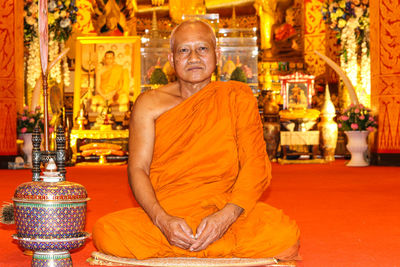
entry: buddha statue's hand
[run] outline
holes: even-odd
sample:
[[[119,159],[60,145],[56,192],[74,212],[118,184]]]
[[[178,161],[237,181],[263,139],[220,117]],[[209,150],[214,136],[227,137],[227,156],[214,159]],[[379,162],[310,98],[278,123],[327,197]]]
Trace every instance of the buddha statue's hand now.
[[[206,249],[209,245],[218,240],[222,237],[232,224],[236,221],[243,211],[242,208],[234,204],[228,203],[224,208],[204,218],[201,222],[197,228],[195,237],[196,241],[190,246],[189,251],[200,251]]]
[[[160,218],[157,218],[156,225],[161,231],[167,239],[170,244],[186,250],[190,248],[190,247],[195,241],[192,230],[189,226],[184,219],[177,217],[168,215],[164,215]]]

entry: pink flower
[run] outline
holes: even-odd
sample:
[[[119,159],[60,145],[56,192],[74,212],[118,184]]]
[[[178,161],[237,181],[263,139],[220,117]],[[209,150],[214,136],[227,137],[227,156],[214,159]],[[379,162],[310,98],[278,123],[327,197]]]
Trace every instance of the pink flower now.
[[[368,118],[370,119],[368,120],[373,122],[374,120],[375,119],[371,116]]]
[[[354,123],[353,124],[352,122],[351,127],[353,130],[357,130],[358,128],[358,124]]]
[[[364,120],[366,118],[364,117],[366,116],[363,115],[359,116],[360,121],[361,120]]]
[[[359,106],[362,110],[364,107],[364,105],[363,104],[359,104]]]
[[[34,118],[32,118],[28,121],[31,123],[34,123],[35,122]]]
[[[51,134],[54,130],[54,128],[53,127],[49,127],[49,133]]]
[[[350,104],[350,107],[354,107],[355,106],[352,102],[352,104]]]
[[[26,129],[28,128],[25,127],[21,128],[20,132],[23,133],[24,133],[28,130]]]
[[[342,115],[341,118],[341,120],[346,121],[350,118],[349,117],[344,115]]]
[[[38,106],[36,106],[35,110],[36,108],[36,110],[40,110],[41,108],[39,104]]]
[[[26,116],[22,116],[21,119],[23,121],[27,120],[28,118]]]
[[[32,115],[36,113],[33,111],[29,111],[29,114],[33,114]]]
[[[374,127],[370,126],[368,128],[367,126],[367,131],[371,131],[370,132],[374,131]]]
[[[359,113],[360,111],[357,107],[355,110],[355,113]]]
[[[24,106],[24,108],[23,109],[27,111],[29,108],[28,106]]]
[[[342,124],[340,123],[338,123],[338,127],[341,128],[342,128]]]

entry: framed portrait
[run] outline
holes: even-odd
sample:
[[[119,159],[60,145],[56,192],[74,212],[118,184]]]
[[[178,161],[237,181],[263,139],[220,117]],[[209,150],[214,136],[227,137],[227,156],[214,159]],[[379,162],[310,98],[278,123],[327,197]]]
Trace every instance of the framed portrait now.
[[[315,77],[312,75],[308,75],[297,72],[291,75],[280,76],[281,86],[281,93],[283,100],[283,109],[306,109],[311,107],[312,96],[314,95],[314,81]]]
[[[89,37],[78,37],[76,45],[76,64],[74,84],[74,104],[73,113],[74,121],[78,114],[83,103],[89,118],[89,122],[94,122],[100,113],[105,109],[110,110],[116,121],[122,121],[125,114],[129,108],[130,102],[134,102],[140,93],[140,74],[141,70],[140,63],[140,37],[136,36],[120,36],[116,37],[112,36],[93,36]]]

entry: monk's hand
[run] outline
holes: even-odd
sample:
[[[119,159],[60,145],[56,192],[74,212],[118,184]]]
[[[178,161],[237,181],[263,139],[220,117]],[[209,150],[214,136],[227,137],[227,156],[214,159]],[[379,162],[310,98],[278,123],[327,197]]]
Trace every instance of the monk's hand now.
[[[204,218],[201,222],[197,228],[195,237],[196,241],[190,246],[189,251],[200,251],[206,249],[209,245],[218,240],[222,237],[229,228],[237,219],[239,217],[243,210],[242,208],[234,204],[228,203],[224,208]]]
[[[161,231],[167,239],[170,244],[181,248],[186,250],[190,248],[190,247],[195,241],[192,230],[189,226],[184,219],[177,217],[168,215],[164,215],[162,218],[158,219],[156,225]]]

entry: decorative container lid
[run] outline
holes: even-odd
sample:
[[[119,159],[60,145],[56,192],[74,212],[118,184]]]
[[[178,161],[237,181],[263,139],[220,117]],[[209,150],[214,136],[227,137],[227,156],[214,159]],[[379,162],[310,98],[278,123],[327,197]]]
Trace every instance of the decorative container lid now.
[[[62,203],[71,202],[83,202],[89,200],[86,189],[80,184],[66,181],[61,181],[62,177],[59,172],[56,171],[56,166],[52,158],[47,165],[46,169],[40,177],[41,181],[28,182],[20,185],[17,188],[14,195],[13,201],[20,202],[38,202],[49,201]]]

